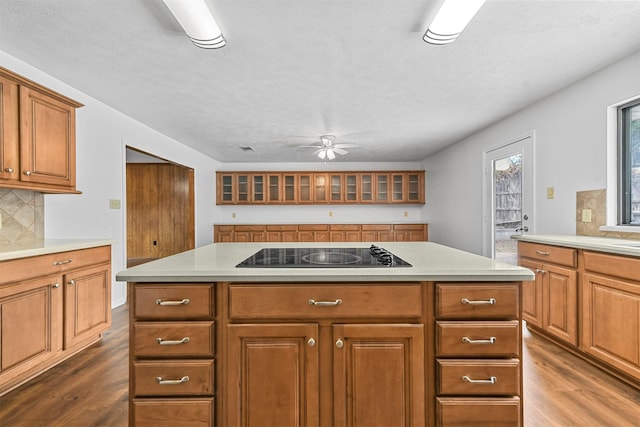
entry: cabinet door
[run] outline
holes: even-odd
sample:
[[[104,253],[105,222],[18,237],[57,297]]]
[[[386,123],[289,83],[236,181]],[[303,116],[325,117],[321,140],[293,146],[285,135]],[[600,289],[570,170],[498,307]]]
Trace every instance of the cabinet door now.
[[[329,174],[330,188],[330,203],[340,203],[344,201],[343,188],[343,174]]]
[[[640,378],[640,288],[636,282],[610,278],[592,274],[585,274],[583,278],[582,309],[582,348],[588,353],[636,378]]]
[[[422,427],[426,425],[425,416],[425,408],[424,369],[425,365],[424,344],[424,329],[422,325],[404,324],[379,324],[375,325],[333,325],[334,351],[333,365],[334,369],[334,427],[404,426]]]
[[[360,175],[360,190],[359,199],[361,203],[372,203],[375,201],[374,196],[374,175],[369,173],[364,173]]]
[[[0,179],[8,179],[19,180],[19,169],[19,96],[18,85],[10,80],[0,76],[0,175]]]
[[[247,174],[236,174],[237,193],[236,200],[237,203],[246,204],[250,202],[249,189],[250,191],[250,176]]]
[[[389,188],[389,174],[375,174],[375,197],[377,203],[387,203],[390,201]]]
[[[243,426],[259,426],[266,422],[271,426],[304,426],[313,427],[319,425],[318,352],[318,326],[314,324],[244,324],[242,325],[228,325],[227,330],[227,375],[225,389],[222,394],[227,399],[224,425],[230,427]]]
[[[65,349],[92,337],[109,328],[111,324],[111,304],[110,291],[111,283],[110,264],[96,266],[77,270],[65,275],[65,321],[64,344]]]
[[[296,175],[292,174],[284,174],[282,178],[283,180],[283,199],[284,203],[293,204],[291,203],[296,203],[297,199],[297,184]]]
[[[543,328],[549,333],[574,345],[577,345],[577,272],[574,270],[546,264],[543,267],[545,277],[543,281]]]
[[[329,195],[329,182],[328,175],[323,173],[313,174],[314,186],[314,191],[313,189],[314,197],[314,202],[318,203],[327,202]]]
[[[542,265],[521,258],[518,265],[530,269],[535,275],[535,279],[531,281],[523,281],[522,286],[522,317],[529,324],[542,327],[542,320],[543,282]]]
[[[345,187],[344,196],[344,201],[348,203],[356,203],[359,201],[358,192],[359,185],[358,174],[350,174],[346,173],[348,174],[344,174],[344,189]]]
[[[67,187],[75,187],[75,165],[76,161],[75,144],[75,108],[34,90],[21,86],[20,91],[21,141],[20,147],[21,167],[20,180],[28,182],[50,184]]]
[[[281,190],[280,186],[282,185],[280,183],[281,175],[271,174],[267,176],[268,184],[267,203],[277,203],[281,202]]]
[[[313,202],[312,189],[312,174],[299,174],[298,177],[298,203],[309,203]]]
[[[50,276],[20,283],[14,286],[10,285],[0,290],[0,370],[3,374],[10,369],[17,374],[46,360],[52,355],[62,349],[62,312],[63,290],[61,286],[61,277]]]
[[[405,203],[408,201],[405,192],[405,175],[402,173],[392,173],[390,177],[392,188],[391,201],[395,203]]]
[[[264,203],[266,199],[265,194],[265,175],[255,174],[251,177],[251,188],[252,192],[251,195],[251,199],[253,203]]]
[[[424,203],[424,173],[407,173],[405,182],[406,184],[406,188],[405,193],[407,198],[407,202],[412,203]]]
[[[219,174],[217,178],[218,204],[231,204],[235,202],[234,192],[235,182],[234,178],[234,174]]]

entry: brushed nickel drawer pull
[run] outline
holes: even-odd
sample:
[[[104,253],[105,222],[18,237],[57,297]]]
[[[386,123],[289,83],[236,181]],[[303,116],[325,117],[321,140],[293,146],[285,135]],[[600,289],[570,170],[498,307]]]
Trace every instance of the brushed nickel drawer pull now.
[[[190,338],[189,337],[185,337],[180,340],[165,340],[162,338],[156,338],[157,343],[160,345],[176,345],[185,344],[190,342]]]
[[[59,261],[55,261],[54,260],[53,265],[56,266],[67,264],[72,262],[72,259],[67,259],[69,260]]]
[[[496,300],[495,298],[491,298],[487,300],[470,300],[467,298],[462,298],[461,301],[462,304],[475,305],[494,305],[496,304]]]
[[[183,299],[178,301],[170,301],[172,300],[165,301],[161,299],[157,299],[156,302],[157,305],[166,306],[170,306],[187,305],[190,303],[190,299],[186,298]]]
[[[309,305],[318,306],[316,307],[336,306],[342,304],[342,300],[341,299],[337,299],[334,301],[317,301],[313,299],[309,299]]]
[[[463,382],[478,384],[495,384],[497,381],[497,377],[493,376],[492,376],[488,379],[484,379],[478,380],[472,379],[468,376],[466,375],[462,377]]]
[[[488,339],[471,339],[465,336],[466,337],[462,337],[462,341],[463,343],[474,344],[493,344],[497,341],[495,337],[491,337]]]
[[[546,251],[536,250],[535,252],[540,255],[547,256],[548,256],[552,253]]]
[[[182,378],[175,380],[165,380],[161,377],[156,377],[156,379],[159,385],[176,385],[185,383],[189,382],[189,377],[187,376],[183,376]]]

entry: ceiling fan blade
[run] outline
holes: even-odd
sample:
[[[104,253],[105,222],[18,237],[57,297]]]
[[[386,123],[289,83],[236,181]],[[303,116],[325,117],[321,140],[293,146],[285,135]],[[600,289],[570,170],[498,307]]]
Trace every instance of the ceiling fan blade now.
[[[300,146],[297,146],[297,148],[323,148],[323,146],[319,145],[304,145]]]
[[[340,148],[335,147],[331,150],[338,154],[343,155],[344,155],[348,153],[349,152],[345,150]]]
[[[341,143],[333,145],[336,148],[349,148],[358,147],[358,144],[352,143]]]

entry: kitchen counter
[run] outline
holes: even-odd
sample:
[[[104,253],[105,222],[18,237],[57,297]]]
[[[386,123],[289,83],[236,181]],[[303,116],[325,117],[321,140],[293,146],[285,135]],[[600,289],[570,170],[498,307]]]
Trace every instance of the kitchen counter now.
[[[546,244],[556,246],[560,246],[604,252],[630,256],[640,257],[640,240],[617,239],[587,236],[571,235],[517,235],[512,237],[513,239],[528,242]]]
[[[116,279],[120,281],[141,282],[209,282],[213,281],[246,282],[311,282],[315,281],[332,282],[357,282],[386,281],[393,282],[416,281],[512,281],[532,280],[535,276],[527,269],[494,261],[488,258],[429,242],[384,242],[379,245],[412,264],[412,267],[349,268],[238,268],[234,266],[263,248],[303,247],[369,247],[367,243],[281,243],[215,243],[155,261],[127,269],[118,273]]]
[[[10,243],[8,244],[0,244],[0,261],[4,261],[28,257],[68,251],[97,247],[112,244],[112,241],[108,240],[70,239],[46,239],[42,240]]]

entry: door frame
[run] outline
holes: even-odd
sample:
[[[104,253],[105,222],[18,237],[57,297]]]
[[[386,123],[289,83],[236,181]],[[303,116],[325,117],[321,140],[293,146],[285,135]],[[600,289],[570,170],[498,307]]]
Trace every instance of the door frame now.
[[[515,153],[519,151],[523,153],[523,159],[528,161],[523,161],[522,180],[523,178],[523,194],[522,205],[523,211],[527,211],[530,218],[528,223],[529,233],[534,233],[536,220],[535,207],[535,129],[519,136],[511,138],[500,144],[483,149],[483,180],[482,185],[483,199],[483,255],[490,258],[494,257],[494,234],[493,225],[494,213],[493,208],[494,204],[493,189],[493,172],[492,153],[499,151],[505,151],[506,156],[510,150]],[[529,189],[529,195],[525,198],[525,188]]]

